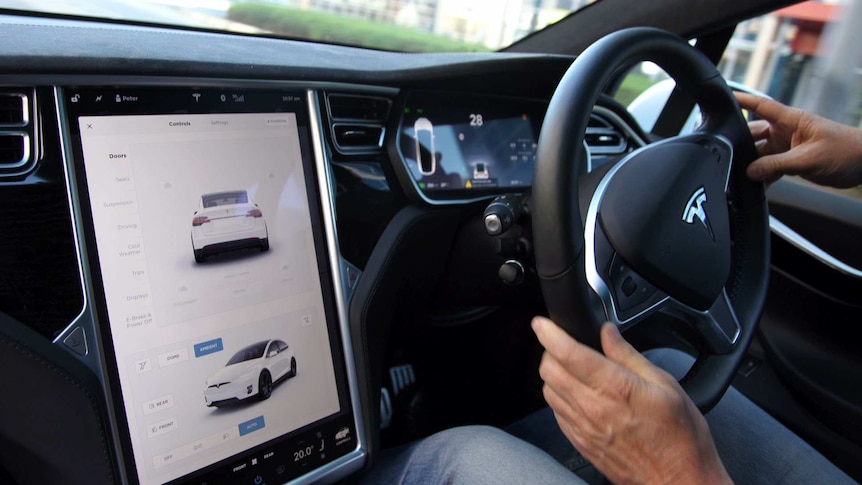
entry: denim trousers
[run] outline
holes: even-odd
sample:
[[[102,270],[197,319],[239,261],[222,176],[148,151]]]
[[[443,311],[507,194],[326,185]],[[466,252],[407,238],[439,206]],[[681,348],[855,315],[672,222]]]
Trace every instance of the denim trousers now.
[[[486,426],[467,426],[449,429],[405,446],[384,451],[378,456],[374,467],[358,477],[358,482],[365,484],[583,484],[604,483],[604,478],[573,447],[559,429],[550,408],[545,408],[502,430]],[[724,466],[736,484],[850,484],[857,483],[789,430],[731,387],[715,408],[705,416]],[[657,349],[644,354],[655,364],[678,378],[684,375],[693,362],[692,358],[684,353],[667,349]]]

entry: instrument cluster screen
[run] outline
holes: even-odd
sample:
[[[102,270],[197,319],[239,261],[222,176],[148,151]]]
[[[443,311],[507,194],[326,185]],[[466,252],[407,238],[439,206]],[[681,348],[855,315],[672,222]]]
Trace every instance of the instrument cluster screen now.
[[[469,197],[471,193],[527,188],[531,186],[536,156],[539,132],[546,107],[545,103],[528,99],[432,92],[414,92],[409,95],[404,106],[398,137],[398,148],[406,168],[419,191],[433,198]]]

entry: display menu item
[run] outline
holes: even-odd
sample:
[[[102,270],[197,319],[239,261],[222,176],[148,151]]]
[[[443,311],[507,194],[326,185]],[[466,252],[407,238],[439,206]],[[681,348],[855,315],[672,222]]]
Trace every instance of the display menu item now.
[[[143,484],[161,484],[205,470],[230,476],[239,473],[257,477],[264,462],[284,464],[265,468],[287,481],[289,466],[302,461],[324,462],[338,455],[336,435],[351,436],[351,423],[301,441],[301,459],[295,459],[292,447],[271,447],[300,430],[346,412],[343,362],[334,343],[333,311],[326,302],[330,287],[318,262],[320,225],[313,223],[308,182],[310,175],[301,110],[282,112],[81,116],[77,118],[89,204],[106,320],[100,324],[109,326],[111,349],[137,479]],[[260,450],[259,455],[243,456],[249,450]],[[108,100],[121,104],[124,94]],[[342,441],[341,454],[351,446]]]

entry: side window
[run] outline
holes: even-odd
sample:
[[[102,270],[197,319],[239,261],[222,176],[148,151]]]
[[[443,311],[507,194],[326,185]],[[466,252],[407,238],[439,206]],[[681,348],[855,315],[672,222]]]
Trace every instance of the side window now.
[[[808,1],[789,6],[739,24],[718,66],[725,79],[761,92],[785,104],[806,110],[847,125],[862,127],[862,0],[835,0],[820,2]],[[842,193],[862,199],[862,189],[856,188]]]

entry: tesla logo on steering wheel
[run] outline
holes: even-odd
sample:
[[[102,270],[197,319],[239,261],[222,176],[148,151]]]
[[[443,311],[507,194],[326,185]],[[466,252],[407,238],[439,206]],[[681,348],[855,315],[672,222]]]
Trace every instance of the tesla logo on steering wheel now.
[[[682,220],[689,224],[693,224],[696,216],[707,230],[714,242],[715,237],[703,205],[707,202],[707,196],[704,187],[702,186],[695,191],[689,199],[684,209]]]

